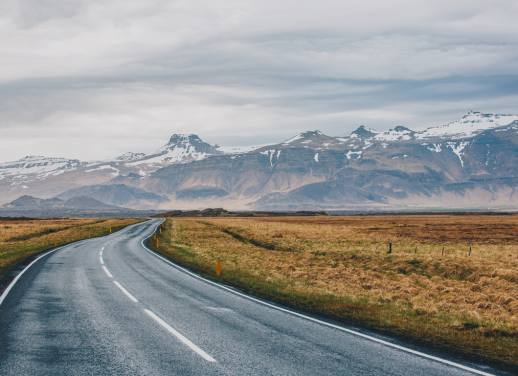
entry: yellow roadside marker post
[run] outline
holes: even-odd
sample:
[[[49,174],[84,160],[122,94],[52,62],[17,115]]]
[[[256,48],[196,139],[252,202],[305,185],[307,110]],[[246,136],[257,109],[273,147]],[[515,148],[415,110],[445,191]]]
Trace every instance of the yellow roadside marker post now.
[[[219,277],[221,274],[222,270],[222,266],[220,260],[217,260],[216,262],[215,269],[216,275]]]

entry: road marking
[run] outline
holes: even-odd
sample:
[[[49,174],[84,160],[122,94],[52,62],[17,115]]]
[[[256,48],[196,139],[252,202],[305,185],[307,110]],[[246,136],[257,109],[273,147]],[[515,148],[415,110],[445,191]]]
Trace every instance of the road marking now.
[[[216,360],[196,345],[191,341],[176,330],[154,313],[148,309],[144,309],[145,313],[155,320],[156,322],[173,335],[192,350],[202,357],[204,359],[209,362],[216,362]]]
[[[103,265],[102,267],[104,271],[108,276],[109,278],[113,278],[113,276],[110,272],[106,267],[106,266]]]
[[[34,260],[18,274],[4,291],[0,297],[0,305],[1,305],[7,296],[10,291],[25,272],[34,264],[41,259],[50,254],[55,252],[64,247],[60,247],[58,248],[45,253]]]
[[[4,301],[8,294],[14,286],[26,271],[30,269],[34,264],[43,258],[57,251],[70,246],[76,246],[86,242],[90,240],[99,238],[98,236],[93,238],[84,239],[62,246],[61,246],[42,254],[25,267],[11,282],[0,296],[0,306]],[[135,225],[131,225],[130,227]]]
[[[104,266],[104,262],[103,257],[101,252],[99,255],[99,260],[102,266],[103,264]]]
[[[275,305],[242,293],[224,285],[212,281],[192,272],[185,268],[176,264],[151,250],[145,245],[145,241],[151,237],[163,220],[155,227],[155,230],[147,237],[141,240],[141,246],[149,253],[177,269],[197,279],[246,299],[260,304],[292,315],[310,321],[350,334],[375,342],[379,343],[388,347],[402,351],[411,354],[456,368],[464,370],[478,375],[487,376],[494,376],[496,375],[479,370],[451,361],[415,350],[399,345],[356,331],[324,321],[284,308]]]
[[[131,300],[135,303],[138,303],[138,300],[131,294],[118,282],[114,280],[115,281],[113,281],[116,286]]]
[[[104,246],[101,248],[101,252],[104,251],[105,247]]]
[[[98,236],[100,237],[95,237],[79,240],[75,242],[58,247],[40,255],[23,269],[10,283],[4,291],[0,296],[0,307],[4,301],[9,293],[25,272],[29,270],[34,264],[43,258],[53,253],[65,248],[82,244],[95,239],[99,239],[104,236]],[[122,231],[123,231],[148,223],[153,220],[144,222],[138,223],[125,227]],[[111,276],[111,274],[106,270],[108,275]]]

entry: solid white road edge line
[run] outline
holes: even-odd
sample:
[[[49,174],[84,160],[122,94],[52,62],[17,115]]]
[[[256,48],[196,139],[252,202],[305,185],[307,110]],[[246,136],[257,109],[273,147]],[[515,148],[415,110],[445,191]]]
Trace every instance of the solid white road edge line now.
[[[479,375],[486,376],[496,376],[493,374],[479,370],[451,361],[415,350],[399,345],[347,328],[324,321],[272,304],[237,291],[219,283],[212,281],[192,272],[185,268],[167,259],[151,250],[145,245],[145,241],[152,236],[160,224],[165,221],[162,221],[156,225],[154,231],[147,237],[141,240],[141,245],[146,251],[177,269],[195,278],[244,298],[274,309],[302,318],[313,322],[345,332],[368,340],[382,344],[386,346],[427,359],[460,369]]]
[[[0,307],[8,295],[8,294],[24,273],[39,260],[57,251],[69,246],[78,245],[91,240],[102,238],[102,237],[96,237],[85,239],[79,240],[59,247],[49,251],[39,256],[23,269],[10,283],[4,291],[0,296]],[[124,230],[149,222],[147,221],[142,223],[138,223],[128,226],[123,229]]]
[[[38,261],[43,258],[57,251],[64,247],[60,247],[45,253],[41,255],[34,260],[21,271],[12,281],[4,291],[0,297],[0,305],[1,305],[7,296],[10,291],[14,286],[16,283],[27,270]]]
[[[132,301],[135,303],[138,303],[138,300],[123,287],[120,283],[115,280],[113,280],[114,284]]]
[[[107,268],[103,265],[102,267],[104,271],[107,275],[109,278],[113,278],[113,276]]]
[[[195,352],[204,359],[209,362],[216,362],[215,359],[200,348],[187,338],[180,333],[151,311],[147,309],[144,309],[145,313],[153,319],[166,330],[173,335],[188,347]]]

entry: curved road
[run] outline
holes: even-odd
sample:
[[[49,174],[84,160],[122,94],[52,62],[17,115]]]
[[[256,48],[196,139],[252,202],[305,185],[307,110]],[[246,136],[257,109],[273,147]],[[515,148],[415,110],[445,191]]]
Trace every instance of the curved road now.
[[[0,375],[414,375],[474,375],[471,371],[429,359],[330,327],[257,302],[196,278],[168,263],[142,247],[141,241],[152,233],[159,221],[155,220],[129,227],[107,237],[84,241],[64,247],[40,259],[23,274],[0,305]],[[486,367],[485,372],[495,372]]]

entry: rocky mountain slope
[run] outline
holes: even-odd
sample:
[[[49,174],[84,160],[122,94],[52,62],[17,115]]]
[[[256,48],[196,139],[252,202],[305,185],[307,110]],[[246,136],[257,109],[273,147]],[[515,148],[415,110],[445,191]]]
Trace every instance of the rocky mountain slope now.
[[[0,188],[4,193],[2,200],[7,202],[23,193],[45,197],[85,195],[106,203],[140,208],[156,206],[163,208],[200,208],[210,206],[222,206],[234,209],[294,210],[309,209],[486,208],[518,208],[518,199],[514,191],[518,186],[518,116],[470,112],[456,122],[415,131],[401,125],[382,133],[360,126],[347,136],[333,137],[318,131],[309,131],[277,144],[245,149],[219,147],[208,144],[195,135],[173,135],[167,144],[153,153],[127,153],[111,161],[87,162],[57,158],[27,157],[19,161],[0,164]]]

